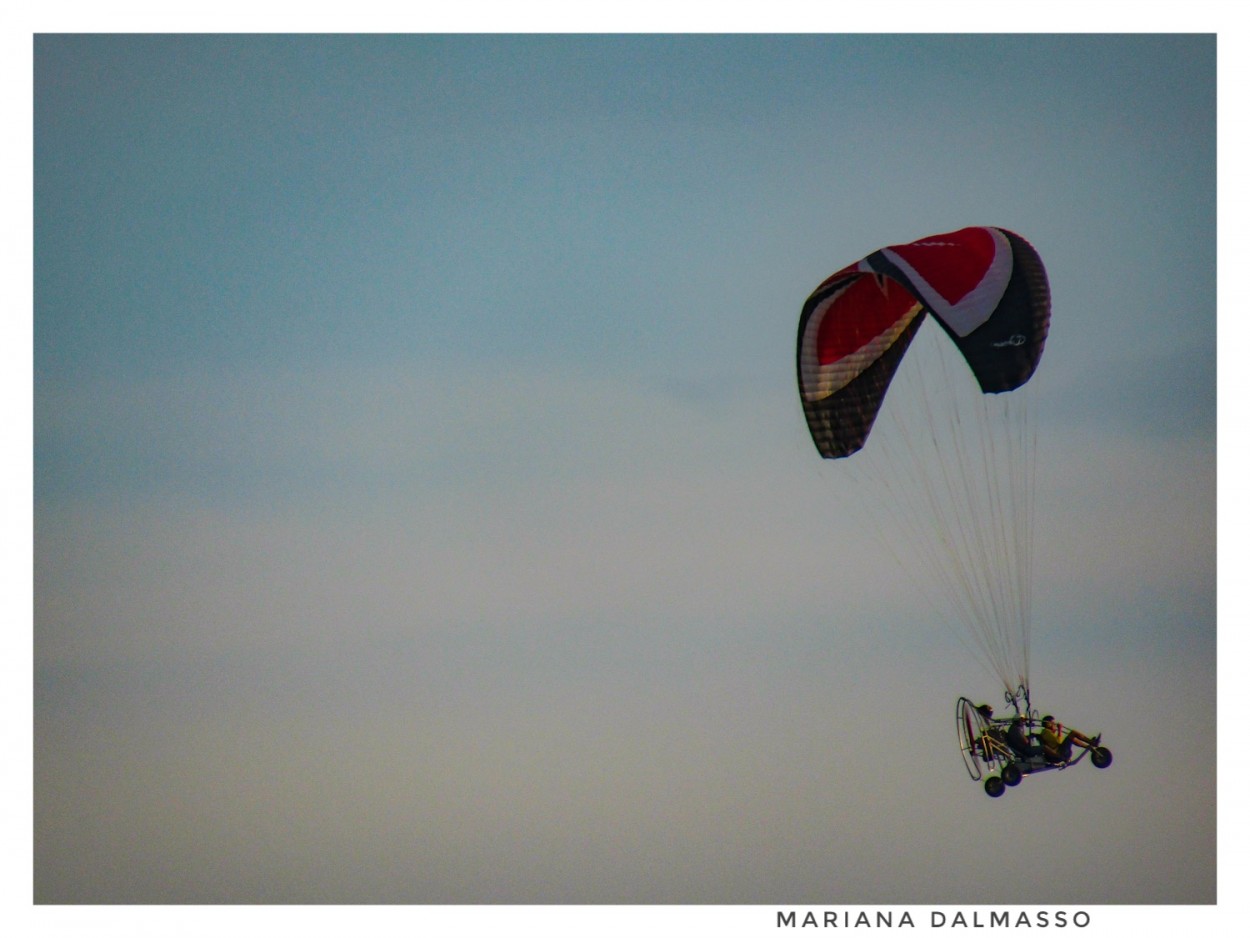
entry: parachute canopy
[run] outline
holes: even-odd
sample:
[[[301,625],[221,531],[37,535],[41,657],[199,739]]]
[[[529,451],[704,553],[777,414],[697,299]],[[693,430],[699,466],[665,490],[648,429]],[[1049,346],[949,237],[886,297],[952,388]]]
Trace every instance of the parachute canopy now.
[[[1012,391],[1030,379],[1041,356],[1049,327],[1050,301],[1046,272],[1036,251],[1020,235],[995,227],[972,227],[881,249],[830,276],[814,291],[803,306],[798,333],[798,379],[803,409],[816,447],[826,459],[852,455],[864,445],[900,361],[926,314],[932,315],[960,351],[985,394]]]
[[[835,475],[840,510],[881,541],[902,567],[901,583],[913,588],[933,618],[944,619],[1009,693],[1029,689],[1036,441],[1027,386],[1041,358],[1050,322],[1049,286],[1039,255],[1022,237],[999,228],[971,227],[879,250],[825,279],[803,305],[798,332],[798,379],[801,402],[814,443]],[[922,326],[927,315],[936,325]]]

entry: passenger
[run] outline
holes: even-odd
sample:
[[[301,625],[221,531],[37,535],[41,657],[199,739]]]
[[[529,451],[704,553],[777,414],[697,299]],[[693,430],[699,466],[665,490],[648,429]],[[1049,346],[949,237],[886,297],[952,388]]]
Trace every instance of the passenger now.
[[[1076,730],[1070,730],[1062,736],[1062,729],[1050,714],[1042,718],[1041,744],[1047,761],[1054,763],[1066,763],[1071,761],[1073,744],[1091,750],[1099,747],[1100,733],[1092,738],[1088,737]]]

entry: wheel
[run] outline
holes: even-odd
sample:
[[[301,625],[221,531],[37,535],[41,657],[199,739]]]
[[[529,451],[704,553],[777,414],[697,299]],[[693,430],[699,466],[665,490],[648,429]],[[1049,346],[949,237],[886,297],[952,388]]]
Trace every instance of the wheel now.
[[[1094,766],[1100,769],[1104,769],[1110,766],[1113,758],[1110,750],[1104,747],[1098,747],[1091,751],[1091,760]]]
[[[991,776],[985,780],[984,787],[986,794],[993,798],[1001,797],[1005,790],[1005,785],[1003,779],[997,776]]]
[[[1007,786],[1013,787],[1021,783],[1022,777],[1022,771],[1016,763],[1010,763],[1003,768],[1001,775],[1003,783]]]

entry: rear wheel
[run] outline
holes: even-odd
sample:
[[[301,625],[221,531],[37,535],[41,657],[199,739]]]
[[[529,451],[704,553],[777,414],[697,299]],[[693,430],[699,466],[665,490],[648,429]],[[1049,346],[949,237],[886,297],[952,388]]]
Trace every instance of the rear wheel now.
[[[1104,769],[1110,766],[1112,762],[1112,752],[1108,749],[1103,747],[1099,747],[1092,750],[1091,755],[1091,760],[1095,767],[1100,769]]]
[[[1021,783],[1022,778],[1022,773],[1018,765],[1014,763],[1010,763],[1003,768],[1001,775],[1002,780],[1006,786],[1013,787]]]
[[[984,787],[986,794],[993,798],[1001,797],[1005,790],[1005,785],[1003,779],[997,776],[991,776],[985,780]]]

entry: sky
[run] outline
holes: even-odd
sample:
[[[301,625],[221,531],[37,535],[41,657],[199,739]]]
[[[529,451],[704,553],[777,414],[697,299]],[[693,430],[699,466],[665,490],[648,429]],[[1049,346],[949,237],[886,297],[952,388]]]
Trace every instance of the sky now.
[[[1216,671],[1216,41],[1213,35],[43,35],[33,45],[33,896],[36,905],[842,905],[965,904],[1208,906],[1217,901],[1216,738]],[[993,224],[1024,234],[1045,259],[1054,302],[1050,340],[1033,383],[1039,446],[1031,676],[1036,704],[1105,739],[1115,765],[1044,774],[992,801],[963,772],[951,726],[955,698],[1002,699],[995,681],[940,624],[933,597],[912,589],[807,437],[794,381],[794,332],[803,300],[826,275],[878,247],[973,224]]]

